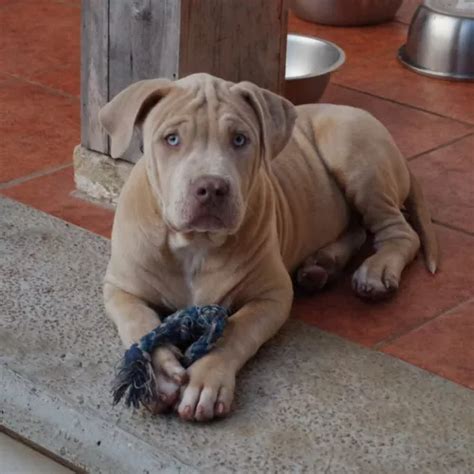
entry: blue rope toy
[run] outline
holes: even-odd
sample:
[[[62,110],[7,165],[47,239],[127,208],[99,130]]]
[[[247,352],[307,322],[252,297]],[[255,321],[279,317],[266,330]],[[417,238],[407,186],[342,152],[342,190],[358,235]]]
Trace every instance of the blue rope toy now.
[[[176,312],[170,315],[157,327],[134,344],[126,351],[113,384],[113,405],[118,404],[123,397],[127,407],[139,408],[140,404],[145,405],[157,399],[156,381],[151,361],[151,353],[159,346],[170,344],[179,348],[184,354],[180,360],[183,367],[187,368],[195,361],[207,354],[214,346],[217,340],[222,336],[229,314],[228,310],[218,305],[210,305],[206,306],[193,306]]]

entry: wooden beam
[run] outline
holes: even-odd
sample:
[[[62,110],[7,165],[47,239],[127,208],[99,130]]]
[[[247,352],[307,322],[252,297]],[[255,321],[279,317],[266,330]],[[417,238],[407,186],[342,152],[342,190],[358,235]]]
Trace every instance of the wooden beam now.
[[[286,0],[182,0],[181,23],[181,34],[179,72],[180,77],[196,72],[206,72],[234,82],[247,80],[278,93],[283,93],[283,87],[286,50],[287,20],[287,11]]]
[[[108,52],[109,46],[108,30],[109,20],[109,0],[82,0],[81,13],[81,144],[89,149],[108,154],[109,150],[108,137],[99,125],[98,118],[99,109],[109,100]]]

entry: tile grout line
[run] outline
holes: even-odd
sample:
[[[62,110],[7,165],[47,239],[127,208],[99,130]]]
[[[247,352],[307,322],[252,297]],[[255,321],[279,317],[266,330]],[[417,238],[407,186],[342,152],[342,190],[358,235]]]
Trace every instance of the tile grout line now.
[[[3,183],[0,183],[0,191],[8,189],[17,185],[19,185],[34,179],[46,176],[52,174],[56,172],[73,166],[73,164],[71,163],[55,166],[38,171]]]
[[[408,103],[400,102],[396,100],[381,96],[349,86],[339,83],[336,80],[331,82],[339,87],[366,95],[372,97],[384,100],[398,105],[403,106],[422,112],[436,116],[446,119],[474,128],[474,123],[467,122],[454,118],[446,116],[436,112],[427,110],[422,108]]]
[[[422,152],[406,158],[410,163],[426,154],[428,154],[443,148],[451,145],[455,143],[471,136],[474,135],[474,128],[471,130],[466,134],[459,137],[453,139],[444,143]]]
[[[415,331],[432,322],[442,316],[448,315],[456,310],[461,306],[471,301],[474,301],[474,296],[470,295],[465,299],[451,307],[447,309],[439,311],[436,315],[416,325],[405,331],[401,331],[395,335],[390,336],[372,346],[372,349],[380,351],[397,340]]]
[[[39,82],[28,79],[22,76],[10,73],[3,73],[7,75],[12,79],[18,80],[28,84],[36,86],[49,92],[55,95],[70,99],[76,101],[80,100],[80,97],[68,93],[47,85],[43,84]]]
[[[447,228],[453,231],[459,232],[470,237],[474,237],[474,233],[471,232],[466,230],[438,220],[436,219],[432,219],[432,222],[437,225]]]

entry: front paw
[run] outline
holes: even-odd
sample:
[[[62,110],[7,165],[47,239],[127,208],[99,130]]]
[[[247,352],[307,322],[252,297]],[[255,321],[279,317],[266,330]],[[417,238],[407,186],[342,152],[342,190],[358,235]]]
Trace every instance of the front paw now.
[[[152,356],[152,363],[154,370],[156,383],[157,399],[150,403],[146,407],[151,413],[156,414],[165,412],[172,408],[177,403],[182,385],[187,381],[187,376],[186,372],[177,359],[178,350],[171,346],[167,346],[155,350]]]
[[[177,408],[180,417],[185,420],[207,421],[217,417],[222,417],[227,415],[230,411],[234,393],[236,371],[230,367],[222,355],[215,353],[211,353],[197,361],[188,368],[189,381],[182,393],[181,399]]]

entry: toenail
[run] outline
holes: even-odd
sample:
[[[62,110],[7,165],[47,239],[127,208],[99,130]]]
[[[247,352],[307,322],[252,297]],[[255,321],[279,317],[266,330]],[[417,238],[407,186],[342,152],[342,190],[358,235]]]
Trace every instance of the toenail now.
[[[167,395],[166,395],[162,393],[162,394],[159,395],[159,397],[162,402],[166,402],[168,398]]]
[[[218,414],[222,415],[224,413],[225,409],[225,407],[223,403],[221,401],[218,405],[217,410]]]

